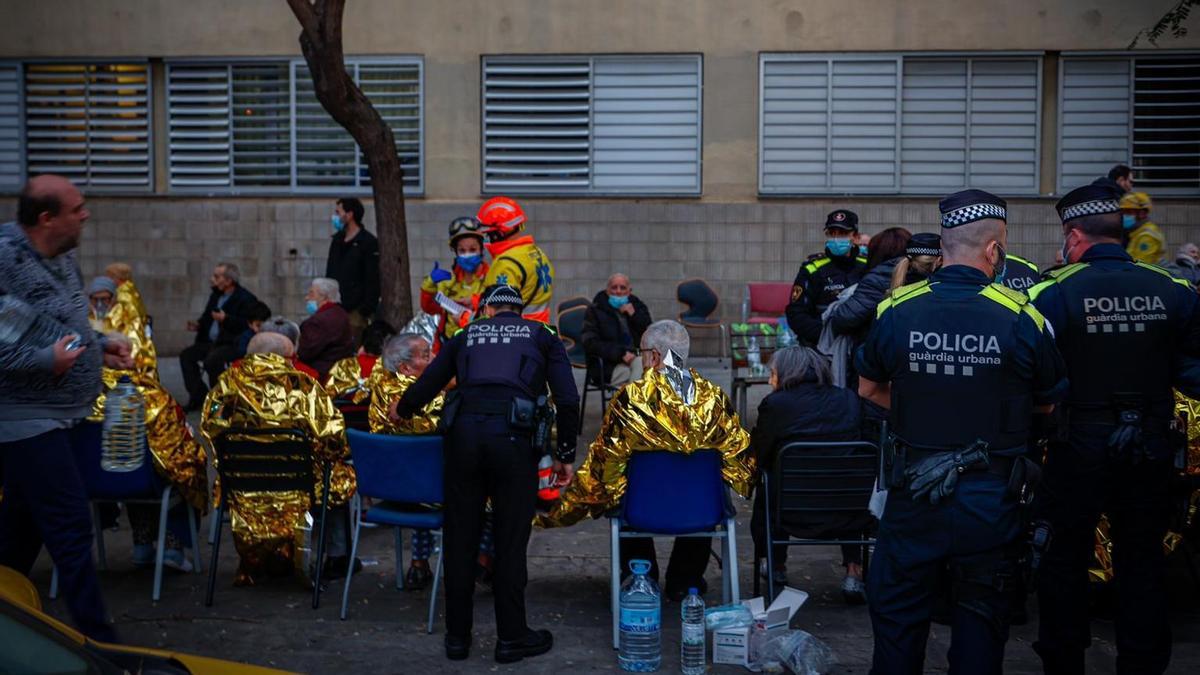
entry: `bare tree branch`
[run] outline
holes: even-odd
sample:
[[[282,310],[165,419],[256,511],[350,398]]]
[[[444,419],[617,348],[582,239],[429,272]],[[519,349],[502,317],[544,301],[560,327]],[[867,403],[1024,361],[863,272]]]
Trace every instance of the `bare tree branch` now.
[[[1184,24],[1189,17],[1192,8],[1200,5],[1200,0],[1180,0],[1170,9],[1150,28],[1141,30],[1135,35],[1128,48],[1132,49],[1136,47],[1140,39],[1144,36],[1150,44],[1157,46],[1157,40],[1169,31],[1174,38],[1181,38],[1187,35],[1188,29]]]

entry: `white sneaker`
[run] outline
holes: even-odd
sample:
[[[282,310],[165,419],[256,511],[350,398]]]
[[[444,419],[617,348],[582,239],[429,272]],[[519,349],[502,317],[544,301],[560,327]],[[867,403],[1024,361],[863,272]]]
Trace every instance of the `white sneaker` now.
[[[182,550],[178,549],[169,549],[164,554],[163,562],[164,566],[177,571],[184,572],[191,572],[194,568]]]
[[[844,577],[841,588],[844,600],[849,604],[856,605],[866,603],[865,584],[861,579],[848,575]]]

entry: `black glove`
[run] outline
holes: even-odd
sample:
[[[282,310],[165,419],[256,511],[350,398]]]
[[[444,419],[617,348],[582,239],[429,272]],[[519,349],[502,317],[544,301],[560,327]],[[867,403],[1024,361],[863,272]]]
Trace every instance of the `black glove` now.
[[[1142,417],[1140,412],[1136,410],[1122,410],[1119,415],[1120,424],[1109,438],[1108,443],[1111,457],[1123,459],[1130,459],[1135,462],[1141,457],[1138,451],[1142,446]]]
[[[941,453],[925,459],[905,469],[905,479],[915,501],[928,497],[931,504],[936,505],[943,499],[951,495],[956,487],[959,474],[970,469],[985,468],[989,465],[987,451],[987,444],[981,441],[977,441],[964,450],[951,453]]]

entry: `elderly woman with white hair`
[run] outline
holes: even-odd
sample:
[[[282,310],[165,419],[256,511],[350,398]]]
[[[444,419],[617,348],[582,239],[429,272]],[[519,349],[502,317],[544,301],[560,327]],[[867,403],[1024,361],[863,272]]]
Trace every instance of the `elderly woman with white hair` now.
[[[328,278],[316,278],[312,282],[306,296],[306,311],[311,315],[300,325],[300,337],[297,352],[298,359],[316,370],[321,381],[325,380],[331,367],[338,361],[354,354],[354,342],[349,315],[340,304],[341,299],[338,282]]]
[[[855,441],[861,438],[861,402],[856,392],[834,385],[828,359],[809,347],[797,346],[775,351],[770,363],[770,384],[774,390],[759,404],[757,423],[751,434],[751,445],[761,471],[769,471],[779,450],[789,441]],[[790,528],[792,534],[798,536],[857,539],[871,523],[865,503],[861,517],[814,517],[800,524],[806,528],[802,533]],[[842,586],[843,597],[852,605],[865,602],[861,547],[846,544],[841,548],[846,572]],[[756,560],[766,557],[765,526],[765,494],[757,488],[751,524]],[[770,571],[777,584],[787,584],[786,567],[787,547],[780,545],[773,550],[775,568]],[[758,574],[766,576],[765,560]]]

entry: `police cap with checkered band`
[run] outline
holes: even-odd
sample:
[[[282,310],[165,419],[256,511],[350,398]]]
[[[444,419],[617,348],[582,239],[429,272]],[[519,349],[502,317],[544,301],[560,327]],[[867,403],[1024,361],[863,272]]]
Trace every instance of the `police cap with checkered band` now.
[[[969,189],[954,193],[946,197],[939,202],[939,210],[941,214],[941,227],[947,229],[954,228],[984,219],[994,219],[1007,220],[1007,206],[1006,201],[986,191],[974,189]]]
[[[1057,203],[1055,207],[1061,219],[1064,224],[1074,219],[1086,216],[1116,213],[1120,211],[1120,193],[1108,185],[1098,184],[1090,184],[1073,190],[1062,197]]]

